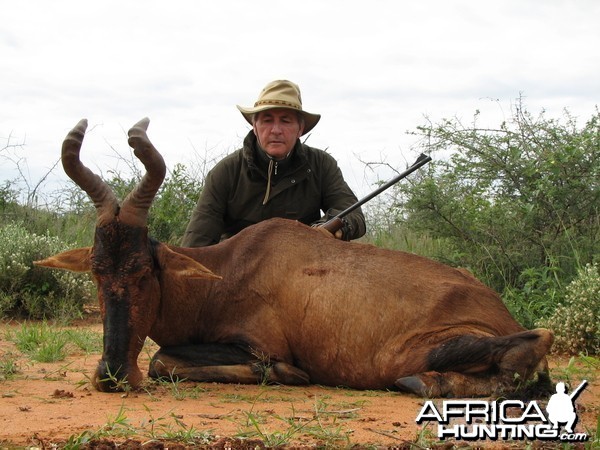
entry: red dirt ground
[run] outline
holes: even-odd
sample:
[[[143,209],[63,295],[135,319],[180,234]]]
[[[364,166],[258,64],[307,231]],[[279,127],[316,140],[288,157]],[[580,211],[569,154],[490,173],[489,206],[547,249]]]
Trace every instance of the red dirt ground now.
[[[262,446],[265,438],[274,445],[278,436],[287,448],[323,446],[365,448],[425,448],[437,445],[434,426],[416,425],[415,420],[423,404],[422,399],[393,392],[363,391],[315,386],[302,387],[241,385],[209,383],[157,383],[147,379],[144,389],[126,394],[96,392],[89,381],[100,355],[73,354],[63,361],[52,363],[38,363],[19,353],[11,342],[5,339],[8,330],[20,328],[19,324],[0,324],[0,362],[6,354],[18,358],[19,373],[0,383],[0,450],[24,447],[57,448],[86,436],[94,438],[87,448],[114,448],[115,442],[120,444],[119,448],[175,448],[192,447],[192,442],[181,438],[186,432],[197,437],[203,432],[210,437],[209,448],[254,448]],[[595,431],[600,408],[600,390],[597,378],[593,378],[576,403],[579,420],[577,431]],[[524,442],[459,442],[461,447],[523,448]],[[567,358],[552,357],[551,362],[557,373],[569,363]],[[147,367],[148,357],[157,348],[152,344],[140,357],[140,368]],[[101,333],[101,325],[89,324],[80,325]],[[581,374],[577,372],[569,382],[580,383]],[[549,444],[536,442],[534,448],[548,448]],[[120,425],[116,423],[120,414],[124,419]],[[452,448],[452,443],[442,444],[446,448]],[[197,448],[202,442],[195,440]]]

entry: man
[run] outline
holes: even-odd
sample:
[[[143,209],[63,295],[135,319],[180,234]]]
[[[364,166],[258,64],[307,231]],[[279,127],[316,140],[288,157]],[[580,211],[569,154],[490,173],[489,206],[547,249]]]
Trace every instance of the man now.
[[[358,200],[345,181],[335,159],[325,151],[310,147],[300,142],[300,137],[313,129],[320,119],[320,115],[303,111],[299,86],[287,80],[278,80],[270,83],[263,89],[253,107],[236,107],[253,127],[244,140],[242,148],[224,158],[208,174],[200,197],[184,235],[183,245],[189,247],[208,246],[232,236],[248,226],[273,217],[281,217],[300,221],[306,224],[314,224],[336,214],[354,204]],[[345,218],[343,228],[335,233],[334,237],[346,240],[360,238],[366,231],[363,213],[359,208]],[[321,211],[325,212],[325,217],[321,218]],[[319,228],[322,232],[329,234],[326,230]]]

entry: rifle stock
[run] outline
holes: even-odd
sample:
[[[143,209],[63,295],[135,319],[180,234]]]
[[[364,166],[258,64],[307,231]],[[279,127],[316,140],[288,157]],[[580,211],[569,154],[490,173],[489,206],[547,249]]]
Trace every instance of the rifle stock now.
[[[322,227],[332,234],[344,227],[344,223],[341,218],[337,217],[333,218],[324,223],[319,225],[319,227]]]
[[[421,154],[413,164],[406,170],[383,185],[333,217],[326,222],[318,226],[322,227],[333,234],[344,226],[343,218],[350,213],[386,190],[407,176],[432,160],[430,156],[423,154]]]

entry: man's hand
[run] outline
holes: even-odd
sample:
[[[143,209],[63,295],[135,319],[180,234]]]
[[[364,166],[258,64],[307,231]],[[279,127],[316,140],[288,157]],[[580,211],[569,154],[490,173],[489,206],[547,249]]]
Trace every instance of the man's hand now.
[[[317,228],[328,237],[333,237],[339,240],[344,240],[344,237],[349,235],[351,232],[350,223],[344,218],[336,218],[337,210],[329,209],[321,219],[311,225],[312,227]],[[326,228],[337,229],[333,233]],[[327,224],[327,228],[323,227]]]
[[[321,226],[317,226],[313,227],[315,228],[328,237],[333,237],[337,239],[342,239],[343,235],[343,233],[341,229],[336,231],[333,235],[331,232],[330,232],[325,228]]]

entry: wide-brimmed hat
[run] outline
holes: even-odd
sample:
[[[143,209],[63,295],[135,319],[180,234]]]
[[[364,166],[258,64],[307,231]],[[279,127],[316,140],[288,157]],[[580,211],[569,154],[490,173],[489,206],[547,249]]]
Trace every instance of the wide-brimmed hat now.
[[[313,114],[303,110],[301,96],[299,86],[292,82],[287,80],[277,80],[271,82],[264,87],[253,107],[244,107],[236,105],[246,120],[252,125],[252,116],[256,113],[270,109],[277,108],[284,108],[294,110],[301,114],[304,118],[305,124],[303,134],[307,133],[315,127],[321,116],[318,114]]]

